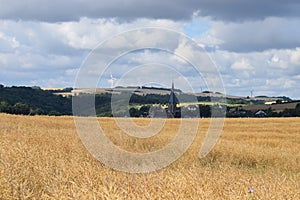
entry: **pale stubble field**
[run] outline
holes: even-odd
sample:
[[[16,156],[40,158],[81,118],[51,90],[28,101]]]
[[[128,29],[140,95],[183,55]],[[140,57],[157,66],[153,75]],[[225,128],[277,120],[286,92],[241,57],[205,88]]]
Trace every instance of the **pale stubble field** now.
[[[0,199],[300,199],[300,118],[238,119],[226,119],[222,134],[215,148],[203,159],[198,159],[198,153],[211,119],[201,119],[197,135],[193,143],[185,154],[170,166],[152,173],[140,174],[130,174],[111,169],[93,158],[84,147],[78,135],[74,124],[73,117],[20,116],[0,114]],[[117,145],[126,150],[136,152],[145,152],[154,151],[161,148],[172,140],[179,127],[179,120],[173,119],[168,119],[159,135],[146,139],[138,139],[127,136],[120,130],[112,118],[99,118],[100,123],[107,136]],[[136,124],[143,125],[149,123],[149,119],[135,119]],[[250,187],[254,188],[253,193],[247,193]]]

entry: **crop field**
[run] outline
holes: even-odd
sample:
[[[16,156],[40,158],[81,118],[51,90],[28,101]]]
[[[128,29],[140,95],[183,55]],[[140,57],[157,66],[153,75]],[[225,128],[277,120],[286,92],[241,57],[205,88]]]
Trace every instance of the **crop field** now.
[[[210,123],[210,119],[201,119],[196,138],[184,155],[167,167],[154,172],[142,174],[131,174],[111,169],[95,159],[86,149],[79,138],[74,124],[73,117],[23,116],[0,114],[0,199],[277,199],[300,199],[300,118],[232,119],[226,119],[221,137],[213,150],[203,159],[198,158],[198,153]],[[168,119],[160,133],[148,139],[139,139],[128,136],[119,129],[113,118],[98,118],[100,124],[110,140],[121,148],[130,151],[143,153],[160,149],[170,142],[178,130],[180,119]],[[150,119],[133,119],[140,126],[148,124]],[[248,191],[252,187],[252,192]]]

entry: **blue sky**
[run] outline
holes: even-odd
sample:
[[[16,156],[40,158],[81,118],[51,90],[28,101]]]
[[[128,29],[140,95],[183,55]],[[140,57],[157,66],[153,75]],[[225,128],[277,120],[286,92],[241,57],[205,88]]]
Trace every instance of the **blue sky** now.
[[[205,49],[221,74],[226,92],[230,94],[246,96],[250,95],[250,91],[254,90],[254,95],[285,96],[300,99],[299,87],[300,83],[300,1],[290,0],[282,2],[268,0],[262,1],[225,0],[221,1],[199,0],[184,1],[178,0],[168,1],[141,1],[133,0],[123,1],[119,0],[103,1],[90,0],[86,1],[75,0],[53,1],[44,1],[32,0],[16,1],[0,0],[0,84],[9,85],[38,85],[44,87],[68,87],[74,85],[76,75],[88,54],[100,43],[114,36],[127,31],[140,28],[151,27],[165,28],[184,33]],[[114,69],[108,70],[104,76],[103,87],[111,87],[111,73],[116,83],[122,76],[121,72],[128,72],[134,65],[138,65],[168,60],[170,65],[179,65],[181,60],[163,57],[155,51],[147,51],[140,54],[134,54],[126,61],[115,63]],[[158,73],[165,82],[157,83],[162,85],[167,84],[171,79],[175,79],[177,88],[184,87],[183,79],[171,77],[165,69],[155,66],[160,72],[147,73],[147,77],[154,80]],[[205,84],[200,77],[196,77],[181,63],[185,79],[201,88],[205,88]],[[175,50],[180,48],[180,43],[172,43],[161,35],[155,35],[151,41],[142,40],[143,35],[137,35],[135,38],[146,44],[164,39],[164,42]],[[116,41],[115,48],[122,43]]]
[[[203,34],[209,30],[211,26],[210,25],[209,21],[202,21],[192,20],[192,21],[185,24],[183,28],[183,32],[188,36],[192,38],[199,36]]]

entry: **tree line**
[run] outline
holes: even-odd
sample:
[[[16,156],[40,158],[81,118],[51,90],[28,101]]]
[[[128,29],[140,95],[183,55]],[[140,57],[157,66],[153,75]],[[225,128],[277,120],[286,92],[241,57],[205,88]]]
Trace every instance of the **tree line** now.
[[[12,114],[35,115],[72,115],[72,99],[53,94],[54,91],[48,90],[49,91],[43,90],[38,87],[25,87],[23,86],[19,87],[15,86],[9,87],[5,87],[2,85],[0,85],[0,112],[3,112]]]
[[[34,115],[72,115],[72,97],[64,97],[60,95],[55,95],[55,90],[43,90],[39,87],[23,87],[25,86],[17,87],[18,86],[6,87],[0,84],[0,112],[13,114]],[[126,116],[137,117],[148,117],[152,105],[167,105],[169,100],[170,95],[148,94],[144,95],[130,94],[129,107],[127,102],[115,102],[120,105],[113,114],[111,102],[112,98],[112,93],[96,94],[95,96],[95,109],[97,116],[105,117],[118,116],[122,117]],[[300,101],[295,109],[285,109],[281,112],[276,112],[270,109],[263,111],[266,113],[266,117],[300,117]],[[227,117],[257,117],[255,112],[244,110],[240,110],[237,112],[230,112],[231,107],[227,107],[226,114]],[[210,97],[196,97],[192,95],[182,93],[178,93],[178,99],[182,102],[190,102],[192,98],[200,102],[210,102]],[[220,106],[199,105],[199,117],[211,117],[212,109],[218,110]],[[234,104],[239,103],[248,103],[241,99],[225,99],[229,102]],[[71,88],[66,88],[62,91],[69,92],[73,89]],[[122,92],[118,98],[122,101]],[[224,107],[220,110],[224,113]]]

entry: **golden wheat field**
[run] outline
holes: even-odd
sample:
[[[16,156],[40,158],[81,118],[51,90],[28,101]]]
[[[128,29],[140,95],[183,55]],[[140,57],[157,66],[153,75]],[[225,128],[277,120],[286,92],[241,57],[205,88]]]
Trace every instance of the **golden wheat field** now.
[[[131,174],[114,170],[106,166],[92,157],[83,145],[77,133],[72,117],[24,116],[19,116],[0,114],[0,199],[296,199],[300,199],[300,118],[236,119],[226,119],[222,134],[215,148],[203,159],[198,158],[198,153],[210,122],[210,119],[201,119],[196,138],[186,153],[179,159],[166,168],[154,172],[142,174]],[[164,127],[157,136],[146,139],[137,139],[126,135],[118,127],[112,118],[98,118],[99,122],[110,139],[115,144],[128,151],[147,152],[162,148],[172,139],[178,128],[179,119],[168,119]],[[135,119],[136,124],[147,125],[150,119]],[[251,187],[255,188],[252,193],[247,192]]]

